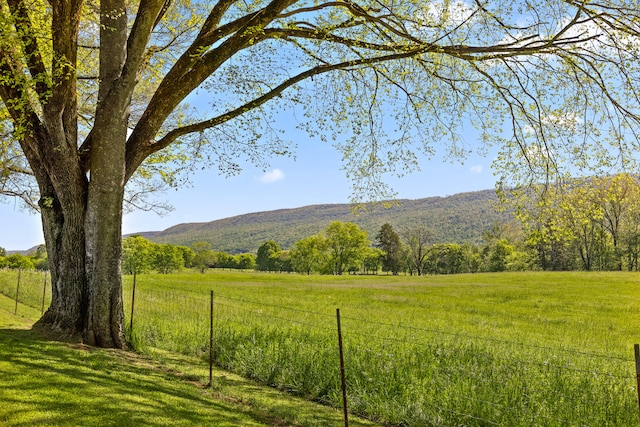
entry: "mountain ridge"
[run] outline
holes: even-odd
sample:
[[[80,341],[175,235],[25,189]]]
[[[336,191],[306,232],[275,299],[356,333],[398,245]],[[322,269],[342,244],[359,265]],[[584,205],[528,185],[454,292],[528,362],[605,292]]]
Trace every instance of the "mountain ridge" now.
[[[482,232],[498,222],[507,222],[513,220],[512,212],[498,212],[496,208],[498,201],[495,190],[482,190],[445,196],[436,196],[418,199],[398,199],[389,209],[378,205],[355,215],[351,204],[317,204],[299,207],[249,213],[207,222],[177,224],[162,231],[133,233],[129,235],[140,235],[154,242],[190,246],[197,242],[205,241],[210,243],[215,250],[231,253],[256,252],[259,246],[267,240],[274,240],[284,249],[289,249],[298,240],[324,231],[332,221],[353,222],[366,231],[370,240],[374,240],[379,229],[385,223],[389,223],[400,234],[403,230],[417,226],[425,226],[432,234],[432,243],[468,243],[477,244],[482,242]]]

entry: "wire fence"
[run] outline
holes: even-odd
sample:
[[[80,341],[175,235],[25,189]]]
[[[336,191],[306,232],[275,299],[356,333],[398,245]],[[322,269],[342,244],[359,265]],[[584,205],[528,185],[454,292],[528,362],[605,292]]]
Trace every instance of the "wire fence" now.
[[[341,319],[344,348],[346,395],[350,412],[390,425],[479,426],[626,426],[639,424],[634,354],[624,357],[582,349],[524,343],[499,337],[486,337],[350,316],[344,310]],[[208,356],[207,344],[211,333],[211,354],[215,364],[250,378],[337,407],[343,406],[335,313],[303,309],[217,293],[212,305],[207,294],[187,293],[180,289],[147,290],[136,303],[136,319],[130,332],[139,342],[149,346],[181,351],[201,356],[204,362]],[[164,330],[162,339],[157,321],[160,317],[172,325],[172,332]],[[189,307],[188,313],[178,307]]]
[[[638,403],[640,399],[640,351],[627,357],[575,348],[526,343],[502,337],[489,337],[387,321],[385,316],[366,318],[351,316],[343,310],[337,323],[336,313],[303,309],[217,293],[213,295],[187,289],[147,286],[141,289],[129,288],[127,334],[137,348],[156,348],[197,356],[205,368],[208,362],[269,385],[357,414],[389,426],[638,426]],[[20,303],[36,308],[48,303],[46,274],[0,274],[0,292]]]
[[[45,309],[50,305],[51,299],[51,288],[49,274],[45,271],[28,270],[0,269],[0,293],[14,300],[15,304],[13,314],[19,314],[21,306],[25,306],[37,309],[43,314]]]

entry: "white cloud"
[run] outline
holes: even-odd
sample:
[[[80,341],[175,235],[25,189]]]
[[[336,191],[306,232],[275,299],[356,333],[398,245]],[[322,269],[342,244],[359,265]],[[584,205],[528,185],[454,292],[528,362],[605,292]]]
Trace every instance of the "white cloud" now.
[[[482,173],[483,169],[483,166],[481,165],[475,165],[477,166],[472,166],[470,169],[471,172],[475,174],[479,174]]]
[[[285,174],[279,169],[277,168],[270,171],[265,172],[259,179],[260,182],[267,184],[272,183],[283,180],[285,176]]]

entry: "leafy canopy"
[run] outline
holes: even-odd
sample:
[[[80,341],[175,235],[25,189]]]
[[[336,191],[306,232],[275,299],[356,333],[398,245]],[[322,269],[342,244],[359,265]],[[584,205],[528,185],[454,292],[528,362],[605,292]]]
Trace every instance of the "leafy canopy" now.
[[[33,208],[39,193],[30,176],[48,164],[39,162],[47,150],[27,143],[36,126],[60,113],[66,118],[64,130],[85,173],[91,172],[92,141],[103,101],[121,88],[130,103],[125,165],[132,206],[154,208],[145,195],[165,184],[179,185],[177,173],[199,164],[216,166],[224,173],[238,173],[246,159],[263,166],[272,155],[291,155],[296,147],[274,124],[280,111],[295,111],[295,125],[341,149],[356,198],[387,198],[392,192],[382,180],[388,174],[401,175],[416,168],[420,154],[431,155],[436,147],[444,147],[453,158],[464,157],[475,143],[461,137],[466,126],[475,126],[481,149],[496,143],[502,148],[496,164],[506,183],[565,174],[560,165],[573,165],[571,171],[633,167],[638,151],[639,16],[636,3],[621,0],[602,2],[563,0],[493,1],[277,0],[199,2],[190,0],[90,1],[1,0],[0,5],[0,133],[0,189],[3,194],[21,197]],[[122,66],[113,67],[117,75],[98,76],[95,71],[105,59],[106,38],[126,41],[126,52],[121,56]],[[188,106],[196,97],[208,105],[197,110]],[[69,127],[69,114],[78,121],[75,129]],[[105,31],[99,31],[112,24],[113,36]]]

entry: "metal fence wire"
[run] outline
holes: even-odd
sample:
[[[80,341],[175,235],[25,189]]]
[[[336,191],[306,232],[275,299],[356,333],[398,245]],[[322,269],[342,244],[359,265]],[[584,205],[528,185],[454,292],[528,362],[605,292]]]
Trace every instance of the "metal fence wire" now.
[[[198,356],[204,366],[208,366],[208,384],[213,385],[213,366],[219,366],[270,385],[343,409],[344,423],[348,426],[348,413],[354,413],[388,425],[543,426],[620,426],[637,425],[640,405],[640,348],[636,343],[633,357],[622,357],[580,349],[531,344],[494,337],[479,337],[466,333],[391,323],[345,315],[337,308],[335,314],[217,294],[169,288],[136,290],[133,280],[127,336],[140,347],[154,347]],[[47,273],[17,272],[0,275],[0,293],[15,299],[15,314],[24,305],[43,311],[51,298]]]

